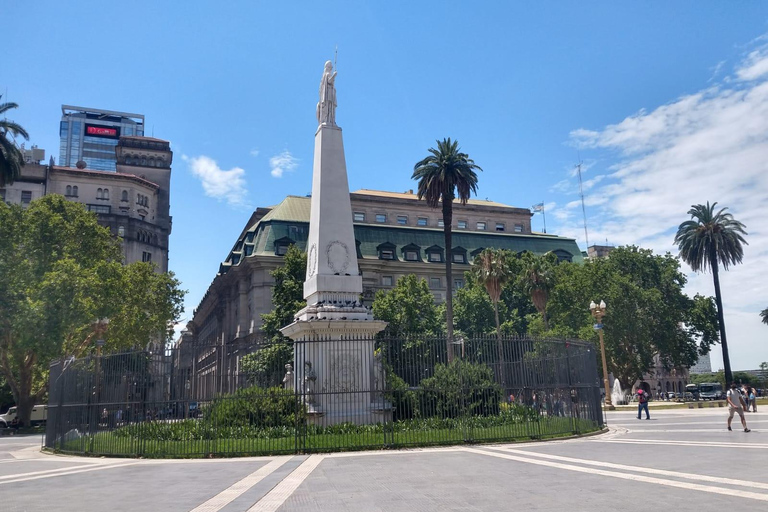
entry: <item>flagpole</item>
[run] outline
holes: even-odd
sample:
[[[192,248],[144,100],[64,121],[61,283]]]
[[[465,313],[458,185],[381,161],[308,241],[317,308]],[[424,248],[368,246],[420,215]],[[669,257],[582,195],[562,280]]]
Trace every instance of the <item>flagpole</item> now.
[[[544,226],[543,231],[545,234],[547,233],[546,228],[546,221],[544,204],[542,202],[542,208],[543,222]]]

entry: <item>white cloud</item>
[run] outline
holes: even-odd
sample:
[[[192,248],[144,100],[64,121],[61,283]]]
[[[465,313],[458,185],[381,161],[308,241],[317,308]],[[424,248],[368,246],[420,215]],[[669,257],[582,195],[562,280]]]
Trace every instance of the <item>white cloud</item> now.
[[[588,182],[593,190],[587,195],[589,234],[591,243],[607,239],[617,244],[636,244],[662,252],[678,252],[672,241],[678,225],[689,218],[687,212],[691,205],[716,201],[746,225],[748,233],[743,264],[720,274],[733,369],[755,368],[761,361],[768,360],[767,328],[759,322],[758,312],[768,306],[768,285],[763,264],[768,258],[768,104],[768,45],[749,53],[735,69],[735,77],[725,77],[720,82],[651,110],[642,110],[617,123],[598,130],[577,129],[571,132],[571,140],[580,147],[608,153],[610,174],[597,176]],[[580,201],[571,201],[555,217],[564,220],[558,233],[584,240],[580,216],[570,216],[565,213],[580,208]],[[693,274],[684,266],[689,275],[688,293],[714,294],[711,274]],[[713,352],[713,366],[720,363],[719,346]]]
[[[256,157],[258,156],[260,152],[259,151],[258,149],[252,149],[249,153],[251,156]]]
[[[281,178],[285,172],[293,172],[298,165],[298,160],[288,151],[286,150],[281,153],[270,158],[269,162],[271,169],[271,175],[276,178]]]
[[[247,206],[246,200],[247,192],[245,180],[245,170],[236,166],[229,170],[222,170],[214,160],[206,156],[190,157],[183,155],[182,159],[188,162],[191,171],[201,182],[206,195],[219,200],[224,200],[231,206]]]

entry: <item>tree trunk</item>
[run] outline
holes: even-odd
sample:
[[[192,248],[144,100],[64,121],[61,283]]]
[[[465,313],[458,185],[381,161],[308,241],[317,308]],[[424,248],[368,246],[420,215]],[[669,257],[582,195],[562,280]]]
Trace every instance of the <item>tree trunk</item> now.
[[[719,272],[717,259],[715,253],[710,253],[710,263],[712,268],[715,291],[715,297],[717,309],[721,343],[726,383],[727,388],[733,380],[727,343],[721,294],[719,279]]]
[[[542,310],[542,314],[544,326],[546,331],[548,331],[549,330],[548,319],[546,311],[546,307]]]
[[[505,363],[503,349],[503,344],[502,337],[500,329],[500,323],[498,309],[498,301],[493,301],[494,308],[495,318],[497,338],[497,346],[499,365],[500,370],[499,374],[501,381],[503,387],[506,395],[506,388]]]
[[[453,321],[452,298],[452,290],[453,286],[452,279],[452,256],[451,252],[452,246],[452,194],[446,194],[444,190],[442,204],[444,227],[446,263],[446,333],[447,355],[449,364],[453,359]]]

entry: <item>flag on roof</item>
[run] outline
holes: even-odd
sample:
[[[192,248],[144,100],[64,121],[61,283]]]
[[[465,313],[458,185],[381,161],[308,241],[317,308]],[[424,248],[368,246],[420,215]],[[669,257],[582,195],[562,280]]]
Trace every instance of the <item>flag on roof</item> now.
[[[544,203],[542,202],[532,206],[532,210],[535,212],[542,212],[544,208]]]

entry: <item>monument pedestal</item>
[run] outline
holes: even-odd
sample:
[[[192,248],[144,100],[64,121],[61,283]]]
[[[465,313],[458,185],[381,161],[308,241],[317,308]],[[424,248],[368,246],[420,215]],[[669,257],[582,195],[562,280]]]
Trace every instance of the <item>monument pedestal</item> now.
[[[364,308],[337,308],[342,309],[356,309],[358,314],[368,316],[369,320],[299,320],[282,329],[282,333],[294,340],[294,387],[300,392],[306,408],[308,423],[325,426],[348,422],[359,424],[372,424],[392,421],[392,407],[384,398],[385,381],[383,368],[374,355],[374,335],[386,327],[386,323],[374,320]],[[332,316],[347,315],[349,311],[335,311]],[[324,311],[326,316],[332,312]]]

